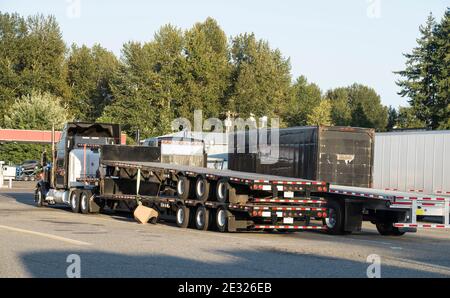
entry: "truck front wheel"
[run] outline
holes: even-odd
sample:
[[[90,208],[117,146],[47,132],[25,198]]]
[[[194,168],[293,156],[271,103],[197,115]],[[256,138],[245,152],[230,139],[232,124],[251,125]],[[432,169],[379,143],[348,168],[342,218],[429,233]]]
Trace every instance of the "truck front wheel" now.
[[[405,232],[401,232],[398,227],[394,227],[392,222],[384,222],[386,223],[380,222],[382,223],[376,223],[376,227],[379,233],[384,236],[401,236],[405,234]]]
[[[37,207],[42,207],[44,205],[45,195],[44,195],[41,187],[38,187],[35,192],[35,202]]]
[[[74,213],[79,213],[80,209],[80,200],[79,191],[73,191],[71,194],[70,200],[70,204],[71,208]]]

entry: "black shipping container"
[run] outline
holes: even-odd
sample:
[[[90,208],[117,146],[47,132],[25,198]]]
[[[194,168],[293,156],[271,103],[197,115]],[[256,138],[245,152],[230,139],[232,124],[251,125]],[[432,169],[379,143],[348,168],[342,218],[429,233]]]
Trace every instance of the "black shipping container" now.
[[[230,170],[274,175],[324,181],[334,184],[361,187],[372,187],[373,150],[374,146],[374,129],[343,127],[322,127],[296,127],[279,130],[279,157],[276,163],[265,165],[262,159],[265,153],[264,146],[255,146],[255,142],[249,142],[249,131],[245,132],[245,146],[237,143],[239,133],[231,134],[230,138],[230,148],[228,156],[228,166]],[[271,134],[269,129],[268,134],[268,145],[271,145]]]

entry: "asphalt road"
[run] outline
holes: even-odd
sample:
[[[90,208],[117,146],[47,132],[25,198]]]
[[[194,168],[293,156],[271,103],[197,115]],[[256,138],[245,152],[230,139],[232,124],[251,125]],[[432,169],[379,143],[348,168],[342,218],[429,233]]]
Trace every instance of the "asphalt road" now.
[[[253,232],[226,234],[179,229],[172,224],[140,225],[125,215],[89,215],[73,214],[68,208],[54,207],[36,208],[34,204],[31,189],[5,190],[1,189],[0,197],[0,277],[66,277],[68,269],[72,272],[71,262],[79,256],[81,277],[367,277],[368,256],[379,255],[381,277],[450,277],[450,231],[440,230],[422,230],[415,234],[408,234],[402,237],[385,237],[378,235],[373,225],[365,223],[363,232],[345,236],[332,236],[319,232],[302,232],[287,234]]]

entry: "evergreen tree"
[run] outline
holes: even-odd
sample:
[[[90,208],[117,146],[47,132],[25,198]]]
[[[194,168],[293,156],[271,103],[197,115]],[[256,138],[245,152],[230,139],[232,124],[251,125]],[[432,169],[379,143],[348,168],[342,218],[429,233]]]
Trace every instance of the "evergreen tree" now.
[[[397,110],[391,106],[389,106],[388,111],[388,120],[387,129],[388,131],[392,131],[397,126],[398,122],[398,118],[399,116]]]
[[[441,123],[445,123],[450,116],[446,108],[450,102],[449,90],[450,50],[450,44],[449,10],[448,8],[441,23],[437,24],[433,16],[429,16],[425,25],[419,28],[421,36],[417,41],[417,47],[412,50],[412,53],[405,54],[406,60],[406,66],[404,70],[397,72],[403,79],[396,82],[401,88],[400,95],[409,97],[409,102],[417,118],[433,129],[439,128]]]

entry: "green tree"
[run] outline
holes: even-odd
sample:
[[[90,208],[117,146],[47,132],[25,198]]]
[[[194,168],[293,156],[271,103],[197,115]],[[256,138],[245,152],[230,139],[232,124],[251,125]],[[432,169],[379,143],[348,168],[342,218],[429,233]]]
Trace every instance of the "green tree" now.
[[[0,13],[0,113],[7,113],[9,107],[13,102],[15,98],[20,98],[24,95],[30,94],[34,90],[39,90],[63,97],[67,96],[68,92],[68,88],[65,81],[66,71],[64,67],[64,61],[66,48],[58,24],[53,16],[45,17],[42,15],[31,16],[25,19],[17,14]]]
[[[110,104],[112,96],[111,88],[110,84],[113,76],[118,69],[119,63],[113,53],[108,51],[97,44],[90,48],[86,46],[79,47],[73,44],[67,60],[67,68],[68,72],[67,81],[70,87],[71,93],[70,98],[66,101],[72,115],[77,119],[89,121],[94,121],[102,114],[104,107]]]
[[[283,119],[287,126],[298,126],[307,125],[308,119],[308,115],[312,114],[315,107],[319,106],[322,102],[322,96],[320,88],[316,84],[312,83],[308,83],[306,77],[300,76],[292,86],[292,95],[289,101],[284,108]]]
[[[349,97],[348,88],[335,88],[337,89],[327,91],[325,98],[329,99],[332,107],[331,111],[331,115],[332,121],[334,125],[343,126],[349,126],[352,121],[352,112],[351,108],[349,104]]]
[[[388,120],[388,108],[382,105],[380,97],[372,88],[359,84],[354,84],[348,88],[349,100],[349,105],[352,111],[352,117],[351,126],[356,126],[374,128],[379,131],[384,131],[386,128]]]
[[[54,124],[56,129],[62,129],[64,123],[68,122],[69,118],[68,110],[62,106],[60,98],[54,96],[49,93],[42,93],[39,91],[32,91],[30,95],[26,95],[16,99],[9,113],[4,115],[4,119],[5,127],[16,129],[25,129],[50,130]]]
[[[223,31],[214,19],[208,18],[205,22],[196,24],[189,30],[185,33],[185,51],[187,72],[185,73],[186,77],[186,96],[183,101],[182,106],[182,115],[191,118],[192,114],[195,109],[202,109],[203,113],[206,118],[217,117],[226,113],[222,106],[225,101],[226,92],[229,87],[231,70],[227,37]]]
[[[332,107],[332,120],[335,125],[339,125],[361,127],[374,128],[379,131],[385,131],[388,123],[388,108],[382,105],[380,97],[373,88],[356,83],[348,87],[331,90],[327,92],[325,97],[330,99]]]
[[[404,128],[402,129],[411,128],[422,128],[426,127],[426,123],[423,121],[419,120],[416,116],[416,114],[413,108],[409,107],[399,107],[398,117],[397,124],[396,123],[397,128]]]
[[[243,118],[248,118],[252,112],[256,117],[265,116],[272,117],[275,116],[280,116],[283,111],[283,107],[289,102],[290,96],[291,75],[290,74],[290,60],[284,58],[278,49],[272,50],[267,42],[260,40],[256,40],[254,34],[242,34],[232,39],[231,53],[233,68],[231,79],[232,84],[229,93],[228,108],[232,111],[236,113]]]
[[[429,16],[425,25],[419,28],[421,36],[417,41],[417,47],[413,49],[411,53],[405,54],[406,60],[405,69],[396,73],[400,75],[402,79],[397,81],[397,85],[401,88],[399,94],[405,97],[409,97],[409,102],[419,120],[425,121],[426,125],[434,129],[438,128],[442,122],[446,122],[450,115],[446,109],[450,101],[449,91],[450,49],[450,34],[449,19],[450,13],[448,8],[441,23],[437,24],[433,16]]]
[[[439,119],[439,125],[438,129],[450,129],[450,9],[448,7],[440,24],[438,24],[435,30],[436,42],[437,47],[436,54],[436,60],[439,65],[437,74],[438,86],[438,92],[437,96],[441,113],[438,116],[442,119]]]
[[[398,119],[399,116],[397,110],[391,106],[389,106],[388,111],[388,119],[387,130],[390,131],[397,127]]]
[[[307,116],[307,125],[320,126],[320,125],[329,126],[333,125],[331,115],[332,105],[329,99],[322,99],[319,104],[316,103],[311,112]]]
[[[61,106],[61,99],[54,96],[48,93],[43,93],[36,91],[32,91],[30,95],[23,96],[15,100],[11,108],[11,112],[4,116],[4,123],[7,128],[21,129],[50,130],[54,124],[56,129],[61,129],[66,122],[70,120],[68,110]],[[0,160],[12,162],[17,164],[22,162],[27,159],[39,159],[42,152],[45,148],[48,152],[50,147],[46,146],[33,144],[24,144],[9,143],[0,145]]]
[[[113,97],[112,105],[106,107],[100,121],[112,121],[121,123],[124,130],[133,137],[139,128],[142,137],[148,137],[170,132],[170,122],[179,111],[183,103],[185,92],[184,88],[185,58],[183,54],[184,39],[183,34],[180,30],[170,25],[165,25],[157,32],[153,41],[145,44],[130,42],[124,45],[122,52],[122,63],[111,84]]]

